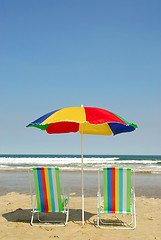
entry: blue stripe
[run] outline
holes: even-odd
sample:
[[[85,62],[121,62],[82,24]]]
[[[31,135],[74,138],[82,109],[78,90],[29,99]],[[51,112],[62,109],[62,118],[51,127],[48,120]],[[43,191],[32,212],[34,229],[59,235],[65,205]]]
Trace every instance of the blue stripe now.
[[[112,213],[112,188],[111,173],[111,168],[107,168],[107,186],[108,190],[107,188],[108,194],[108,213]]]
[[[119,213],[123,213],[123,168],[119,168]]]
[[[40,200],[41,204],[41,211],[44,212],[45,212],[44,198],[43,191],[42,183],[41,170],[40,168],[37,168],[38,181],[39,187]]]
[[[110,127],[114,135],[125,132],[130,132],[135,130],[135,128],[133,126],[129,125],[125,125],[121,123],[108,123],[108,124]]]
[[[54,196],[53,185],[53,181],[51,168],[48,168],[49,181],[50,187],[51,200],[52,206],[52,212],[55,212],[55,203]]]
[[[46,114],[37,119],[29,124],[28,126],[32,124],[40,124],[53,114],[58,111],[61,109],[59,109],[54,111],[53,111]]]

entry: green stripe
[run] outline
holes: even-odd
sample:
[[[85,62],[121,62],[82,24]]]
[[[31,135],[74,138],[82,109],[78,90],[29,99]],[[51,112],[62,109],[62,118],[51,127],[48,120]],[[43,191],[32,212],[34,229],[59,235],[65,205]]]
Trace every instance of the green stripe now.
[[[37,207],[39,212],[41,212],[41,208],[40,197],[39,190],[38,179],[37,172],[37,168],[33,168],[33,172],[35,185],[36,196],[37,202]]]
[[[108,212],[108,206],[107,191],[107,168],[103,168],[103,185],[104,199],[104,211],[105,213]]]
[[[129,168],[127,168],[127,213],[130,213],[131,197],[131,169]]]
[[[60,188],[59,173],[59,168],[55,168],[56,181],[57,191],[58,201],[59,211],[60,213],[63,209],[62,203],[61,200],[61,193]]]
[[[123,121],[128,125],[130,125],[135,128],[139,128],[138,127],[136,124],[132,123],[130,123],[118,115],[114,113],[113,114],[115,115]]]
[[[130,125],[135,128],[137,128],[139,127],[135,124],[131,123]]]
[[[41,125],[39,124],[31,124],[26,127],[33,127],[40,128],[42,130],[46,130],[46,129],[50,124]]]

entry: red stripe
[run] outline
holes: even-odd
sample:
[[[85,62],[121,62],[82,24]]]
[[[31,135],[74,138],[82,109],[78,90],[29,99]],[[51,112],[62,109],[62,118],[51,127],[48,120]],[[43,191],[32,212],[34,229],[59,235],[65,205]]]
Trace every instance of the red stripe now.
[[[111,112],[104,109],[97,108],[91,107],[84,107],[86,115],[86,121],[87,121],[92,124],[100,124],[114,122],[121,123],[125,125],[127,125],[127,123],[126,123],[114,114]]]
[[[73,122],[59,122],[55,123],[51,123],[46,129],[47,133],[51,134],[64,133],[75,132],[79,131],[79,123]]]
[[[115,213],[115,168],[111,168],[111,173],[112,187],[112,213]]]
[[[43,192],[44,198],[45,212],[48,212],[48,206],[47,195],[46,186],[45,175],[44,168],[41,168],[41,174],[42,180]]]

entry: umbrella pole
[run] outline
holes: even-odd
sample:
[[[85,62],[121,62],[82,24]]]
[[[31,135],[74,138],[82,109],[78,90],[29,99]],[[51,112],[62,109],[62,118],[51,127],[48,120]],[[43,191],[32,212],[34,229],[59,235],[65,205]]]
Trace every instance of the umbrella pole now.
[[[84,226],[84,184],[83,169],[83,126],[81,123],[81,174],[82,188],[82,226]]]

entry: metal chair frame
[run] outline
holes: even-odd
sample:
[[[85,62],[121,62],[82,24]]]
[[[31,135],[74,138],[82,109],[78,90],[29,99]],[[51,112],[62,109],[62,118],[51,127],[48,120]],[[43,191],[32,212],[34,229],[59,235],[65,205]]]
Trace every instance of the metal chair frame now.
[[[131,222],[129,223],[123,222],[119,222],[113,223],[115,222],[109,222],[107,223],[103,222],[101,216],[104,212],[102,205],[104,204],[104,199],[102,202],[101,199],[100,180],[100,172],[101,170],[99,168],[98,173],[98,187],[97,200],[98,204],[97,215],[97,225],[99,228],[112,229],[119,229],[134,230],[136,227],[136,220],[135,203],[135,172],[132,168],[131,170],[132,176],[131,193],[131,208],[130,206],[131,214],[130,212],[131,218]],[[104,225],[114,225],[114,224],[118,226],[118,227],[101,226]],[[126,212],[122,212],[121,214],[127,214]],[[117,214],[117,213],[111,213],[113,214]],[[110,213],[105,213],[108,214],[112,214]],[[123,227],[119,227],[119,225],[121,226]],[[99,224],[101,223],[102,225]],[[129,227],[126,227],[127,226]]]
[[[30,188],[31,198],[30,196],[32,203],[32,209],[34,209],[30,212],[32,212],[31,220],[30,224],[33,226],[36,226],[41,227],[39,226],[48,227],[62,227],[66,226],[69,219],[69,199],[70,195],[68,190],[66,197],[64,194],[64,187],[62,177],[62,173],[63,172],[59,171],[61,174],[60,173],[62,185],[63,201],[61,202],[64,202],[64,207],[62,212],[50,212],[53,213],[62,213],[66,215],[65,221],[58,221],[52,220],[54,221],[48,220],[41,220],[40,217],[40,213],[42,213],[37,210],[37,204],[35,190],[33,186],[33,178],[31,177],[32,169],[29,169],[30,181]],[[59,223],[57,224],[35,224],[34,221],[34,217],[35,213],[37,214],[37,218],[40,223]],[[48,212],[42,212],[45,213],[50,213]],[[66,198],[68,200],[65,202]],[[60,223],[65,223],[63,224],[58,224]]]

